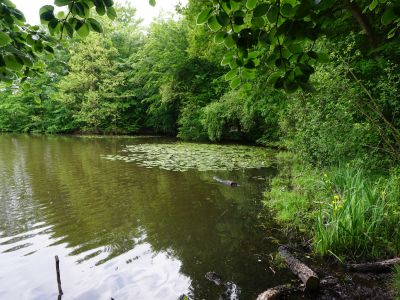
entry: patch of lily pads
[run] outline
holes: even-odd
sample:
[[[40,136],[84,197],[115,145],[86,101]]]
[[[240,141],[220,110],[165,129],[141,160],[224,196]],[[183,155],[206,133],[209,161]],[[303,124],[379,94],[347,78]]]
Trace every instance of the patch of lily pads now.
[[[162,144],[146,143],[126,146],[122,151],[121,155],[107,155],[103,156],[104,159],[113,160],[119,160],[127,162],[133,162],[140,166],[148,168],[157,168],[174,171],[186,171],[191,169],[195,169],[201,171],[225,171],[255,168],[260,168],[269,166],[273,155],[272,151],[260,147],[236,145],[224,145],[206,144],[186,143],[178,142],[176,143],[168,143]]]

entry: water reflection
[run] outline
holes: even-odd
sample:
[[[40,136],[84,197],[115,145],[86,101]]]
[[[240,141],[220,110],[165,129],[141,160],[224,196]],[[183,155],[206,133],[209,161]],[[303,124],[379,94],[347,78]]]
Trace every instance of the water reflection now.
[[[110,161],[100,158],[105,155],[119,155],[126,144],[156,143],[160,140],[126,139],[121,138],[99,139],[94,138],[0,135],[0,299],[57,299],[54,264],[54,254],[60,257],[64,295],[62,299],[170,299],[176,299],[184,293],[195,299],[217,299],[223,291],[206,280],[203,275],[213,270],[223,277],[238,284],[242,290],[242,299],[251,299],[259,292],[284,280],[281,273],[274,276],[268,270],[267,255],[277,247],[265,238],[266,230],[257,227],[261,193],[265,187],[265,182],[254,178],[274,175],[274,169],[247,170],[219,172],[173,172],[156,168],[147,168],[122,161]],[[241,187],[235,189],[215,183],[211,178],[215,175],[241,182]]]

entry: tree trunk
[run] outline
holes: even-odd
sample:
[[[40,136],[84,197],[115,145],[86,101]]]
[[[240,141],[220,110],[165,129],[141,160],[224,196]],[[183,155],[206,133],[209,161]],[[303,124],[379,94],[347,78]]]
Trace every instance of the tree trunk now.
[[[363,13],[359,6],[354,2],[346,1],[345,4],[346,9],[350,11],[352,15],[357,21],[360,26],[366,34],[371,48],[375,48],[378,46],[378,42],[377,37],[374,32],[372,27],[368,19]]]

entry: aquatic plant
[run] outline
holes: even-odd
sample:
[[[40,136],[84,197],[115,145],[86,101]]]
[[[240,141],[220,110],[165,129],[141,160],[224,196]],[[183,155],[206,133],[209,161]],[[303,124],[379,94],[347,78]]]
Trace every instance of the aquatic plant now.
[[[103,156],[104,159],[113,160],[121,160],[127,162],[133,162],[140,166],[148,168],[158,168],[166,170],[179,171],[185,171],[191,169],[196,169],[201,171],[237,170],[241,169],[266,167],[270,165],[273,152],[264,148],[258,147],[238,145],[224,145],[206,144],[177,142],[173,143],[156,144],[146,143],[126,146],[120,155],[107,155]]]

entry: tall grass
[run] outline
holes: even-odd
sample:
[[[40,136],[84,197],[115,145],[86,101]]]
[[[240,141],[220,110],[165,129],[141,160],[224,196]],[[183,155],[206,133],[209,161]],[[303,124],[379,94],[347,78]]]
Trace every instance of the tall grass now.
[[[352,258],[371,257],[399,254],[400,246],[400,177],[395,175],[391,176],[387,179],[370,180],[366,178],[363,172],[349,168],[340,168],[330,174],[324,174],[324,187],[326,191],[326,199],[322,199],[317,216],[314,238],[315,251],[321,255],[332,254],[338,256],[344,256]]]

